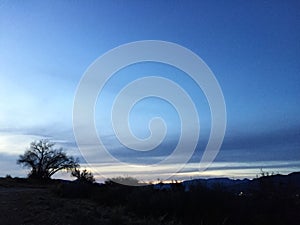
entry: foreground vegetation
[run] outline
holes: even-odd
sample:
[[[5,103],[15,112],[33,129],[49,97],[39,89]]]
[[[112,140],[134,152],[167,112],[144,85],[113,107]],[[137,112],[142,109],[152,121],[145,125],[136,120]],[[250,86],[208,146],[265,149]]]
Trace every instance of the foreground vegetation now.
[[[160,185],[153,185],[140,187],[126,186],[110,181],[103,184],[75,181],[52,180],[42,183],[31,179],[1,178],[0,183],[0,195],[2,203],[10,195],[16,197],[18,190],[22,199],[16,199],[14,207],[23,209],[15,211],[6,209],[15,220],[20,211],[22,216],[20,223],[15,223],[8,221],[4,224],[112,224],[120,225],[125,224],[132,225],[155,224],[192,225],[201,224],[205,225],[230,224],[258,225],[277,224],[298,224],[300,217],[299,213],[300,209],[299,187],[293,183],[275,184],[273,176],[258,178],[252,182],[245,193],[237,193],[227,189],[220,184],[209,188],[200,184],[190,185],[188,192],[182,183],[174,183],[165,188]]]
[[[69,155],[61,148],[55,148],[55,143],[48,140],[39,140],[31,143],[29,148],[18,158],[17,163],[30,169],[27,179],[14,178],[8,177],[0,179],[0,219],[0,224],[13,225],[17,224],[70,225],[92,224],[103,225],[240,225],[271,225],[298,224],[300,220],[300,173],[295,173],[288,176],[275,175],[271,176],[262,171],[261,177],[251,181],[249,180],[235,181],[228,179],[194,180],[181,183],[162,184],[143,186],[137,186],[138,180],[131,178],[114,178],[107,181],[103,184],[96,183],[92,173],[86,170],[81,170],[77,159]],[[72,176],[77,178],[76,181],[52,180],[51,177],[57,172],[62,170],[70,172]],[[120,183],[131,184],[132,186],[121,185]]]

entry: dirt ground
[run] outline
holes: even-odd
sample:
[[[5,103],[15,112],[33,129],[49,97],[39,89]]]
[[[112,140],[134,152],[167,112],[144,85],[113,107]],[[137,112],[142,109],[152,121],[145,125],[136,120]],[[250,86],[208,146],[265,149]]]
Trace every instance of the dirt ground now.
[[[107,224],[104,217],[101,222],[100,220],[102,216],[101,213],[106,210],[101,210],[92,203],[87,201],[83,201],[76,199],[62,199],[55,196],[49,189],[43,188],[17,187],[0,187],[0,224],[7,225],[32,225],[37,224],[50,225],[85,224],[89,224],[89,221],[94,224],[96,219],[99,224]],[[96,211],[99,210],[99,213]]]
[[[53,187],[48,185],[34,185],[13,180],[11,181],[0,177],[0,225],[130,225],[146,225],[159,224],[144,218],[140,218],[128,213],[124,207],[109,207],[97,204],[93,201],[89,199],[79,199],[64,198],[59,196],[53,191]]]

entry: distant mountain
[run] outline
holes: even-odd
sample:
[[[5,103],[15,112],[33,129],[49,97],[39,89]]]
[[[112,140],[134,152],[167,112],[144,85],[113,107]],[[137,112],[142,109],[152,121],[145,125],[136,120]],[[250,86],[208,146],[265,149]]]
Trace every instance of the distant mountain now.
[[[246,188],[252,180],[246,179],[239,179],[219,178],[212,178],[210,179],[197,179],[193,180],[185,181],[182,183],[185,188],[186,191],[189,191],[192,186],[201,186],[205,188],[212,189],[223,189],[224,191],[237,192],[243,191],[245,186]]]
[[[245,194],[249,194],[260,191],[263,192],[283,192],[287,194],[294,194],[292,193],[300,194],[300,172],[296,172],[286,175],[276,175],[264,176],[259,178],[251,179],[237,179],[221,178],[201,179],[197,179],[185,181],[181,183],[185,190],[186,191],[190,191],[194,187],[199,187],[206,188],[210,190],[221,190],[236,194],[240,194],[241,195]],[[177,184],[158,184],[154,188],[160,189],[164,189],[169,190]]]

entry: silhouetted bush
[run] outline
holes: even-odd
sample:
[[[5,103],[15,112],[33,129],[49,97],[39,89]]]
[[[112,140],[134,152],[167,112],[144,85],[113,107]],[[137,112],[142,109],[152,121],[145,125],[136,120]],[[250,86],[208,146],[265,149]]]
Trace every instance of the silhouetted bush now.
[[[68,198],[88,198],[92,196],[94,191],[95,191],[96,186],[93,186],[95,185],[89,183],[85,183],[73,181],[74,182],[63,182],[58,184],[53,187],[53,191],[58,195],[61,197]]]
[[[144,184],[140,183],[138,179],[131,177],[113,177],[115,178],[110,178],[105,181],[105,184],[108,185],[119,185],[136,186],[140,186]]]
[[[57,189],[57,193],[64,197],[76,198],[80,197],[89,198],[97,204],[112,210],[110,216],[107,220],[107,224],[173,224],[185,224],[194,225],[198,224],[213,225],[217,224],[232,225],[238,224],[253,225],[266,225],[297,224],[295,219],[300,219],[299,213],[300,207],[299,188],[294,187],[291,189],[289,184],[284,184],[273,182],[276,177],[268,176],[253,180],[252,186],[247,188],[247,194],[238,194],[231,191],[220,183],[216,185],[207,186],[201,183],[190,185],[188,192],[181,183],[177,183],[169,184],[164,187],[163,185],[135,186],[127,186],[116,183],[110,180],[101,185],[83,185],[79,182],[72,182],[62,183]],[[283,193],[280,187],[285,191],[292,190],[294,192]]]
[[[81,170],[77,168],[75,168],[71,173],[72,176],[76,177],[78,182],[83,183],[91,183],[89,184],[95,183],[95,180],[93,174],[85,169],[83,170]]]

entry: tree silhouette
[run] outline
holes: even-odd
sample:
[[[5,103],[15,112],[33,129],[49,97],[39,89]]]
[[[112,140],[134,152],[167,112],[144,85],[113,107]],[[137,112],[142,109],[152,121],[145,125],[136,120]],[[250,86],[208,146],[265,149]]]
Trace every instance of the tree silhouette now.
[[[77,168],[73,169],[71,175],[77,178],[77,181],[84,183],[94,183],[95,181],[93,174],[85,169],[83,170],[82,171]]]
[[[30,144],[30,149],[26,150],[24,154],[19,156],[17,163],[23,165],[23,166],[31,169],[29,176],[30,178],[43,179],[50,179],[52,175],[61,170],[65,170],[70,171],[75,168],[79,167],[78,160],[73,158],[72,156],[67,156],[65,152],[64,152],[62,148],[54,148],[55,143],[48,140],[44,140],[35,141]]]

